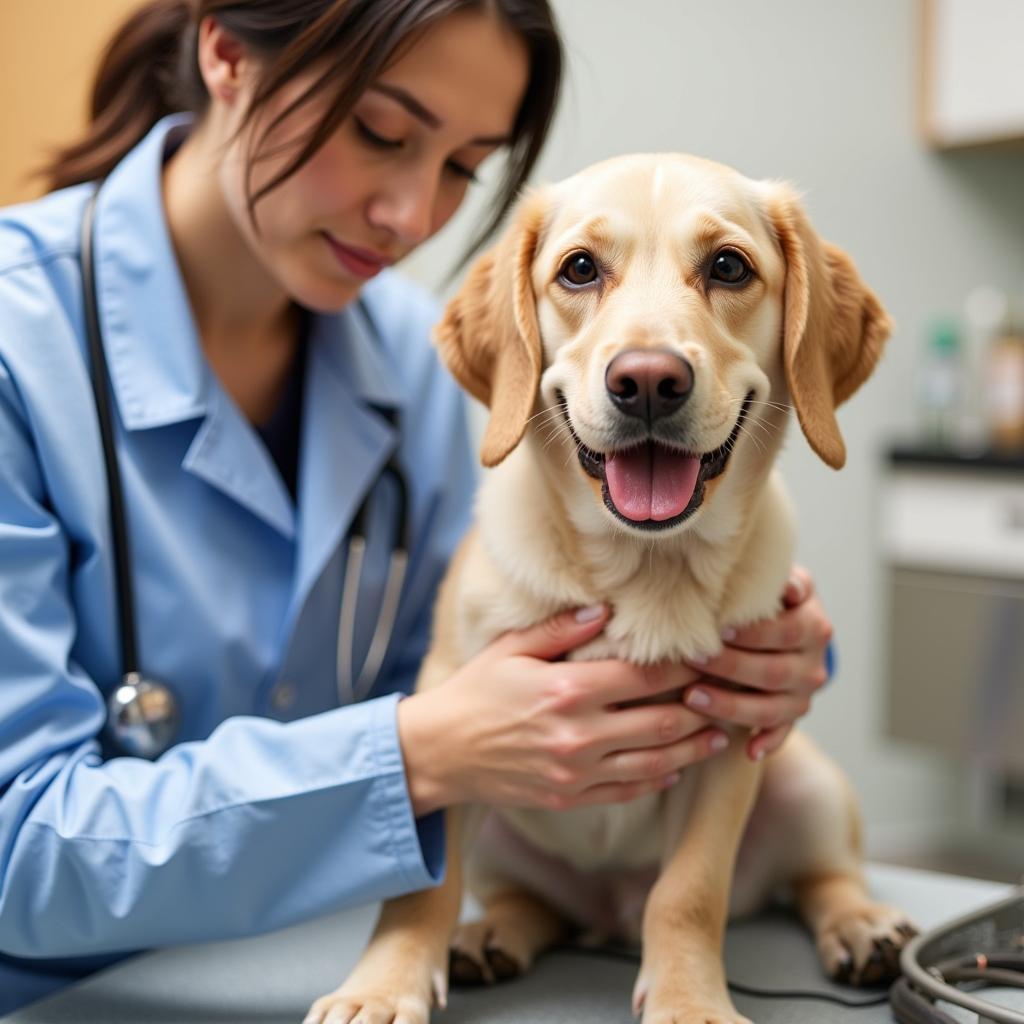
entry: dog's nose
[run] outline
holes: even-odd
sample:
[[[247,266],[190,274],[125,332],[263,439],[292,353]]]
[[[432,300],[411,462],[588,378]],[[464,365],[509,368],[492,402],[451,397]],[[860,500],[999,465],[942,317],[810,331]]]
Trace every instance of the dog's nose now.
[[[693,369],[689,362],[672,352],[663,350],[634,349],[620,353],[609,364],[606,370],[606,388],[613,403],[625,414],[641,418],[650,423],[679,409],[692,392],[694,380]]]

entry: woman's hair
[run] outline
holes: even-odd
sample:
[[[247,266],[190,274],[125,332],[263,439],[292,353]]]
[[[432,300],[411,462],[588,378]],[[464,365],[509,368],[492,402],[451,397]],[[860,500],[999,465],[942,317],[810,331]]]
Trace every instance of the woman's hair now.
[[[555,112],[562,69],[562,49],[548,0],[150,0],[126,20],[105,48],[92,90],[89,126],[83,139],[59,150],[42,171],[51,190],[104,177],[164,115],[188,110],[201,117],[210,101],[197,62],[198,25],[210,15],[261,59],[259,79],[239,133],[281,89],[298,74],[315,65],[324,68],[312,85],[273,119],[248,154],[247,198],[251,217],[256,202],[302,167],[321,147],[349,113],[359,96],[420,32],[455,11],[470,9],[488,10],[522,38],[529,52],[529,81],[512,130],[507,167],[488,223],[473,241],[467,256],[477,249],[501,221],[534,166]],[[254,194],[249,187],[252,166],[262,142],[281,121],[328,89],[335,99],[291,163]]]

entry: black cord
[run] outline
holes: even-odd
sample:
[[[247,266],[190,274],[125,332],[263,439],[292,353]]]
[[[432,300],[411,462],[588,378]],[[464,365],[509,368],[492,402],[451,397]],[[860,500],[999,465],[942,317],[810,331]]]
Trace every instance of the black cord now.
[[[94,265],[93,223],[99,188],[87,200],[82,222],[81,241],[81,269],[86,332],[90,353],[90,372],[103,448],[111,523],[116,593],[119,615],[122,676],[138,671],[134,598],[127,521],[114,435],[114,416],[99,318]]]
[[[794,989],[761,989],[740,984],[727,979],[728,987],[739,994],[761,998],[769,998],[822,1001],[853,1009],[866,1008],[884,1004],[889,1001],[888,993],[859,1000],[852,1000],[830,993],[817,991]],[[553,951],[574,953],[614,959],[635,964],[641,963],[639,955],[630,950],[610,946],[598,947],[590,947],[568,944],[553,946]]]

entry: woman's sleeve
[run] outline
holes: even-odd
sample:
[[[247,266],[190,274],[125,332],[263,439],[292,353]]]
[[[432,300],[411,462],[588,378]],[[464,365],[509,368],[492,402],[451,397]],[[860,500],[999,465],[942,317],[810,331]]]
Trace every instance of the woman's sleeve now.
[[[50,507],[15,385],[0,362],[0,951],[14,956],[64,957],[253,934],[353,904],[409,892],[438,882],[444,866],[440,828],[430,829],[431,841],[422,843],[410,807],[395,725],[396,693],[285,724],[254,717],[232,717],[203,742],[179,744],[155,763],[126,758],[102,759],[97,737],[105,718],[103,695],[73,657],[76,623],[69,595],[69,539]]]

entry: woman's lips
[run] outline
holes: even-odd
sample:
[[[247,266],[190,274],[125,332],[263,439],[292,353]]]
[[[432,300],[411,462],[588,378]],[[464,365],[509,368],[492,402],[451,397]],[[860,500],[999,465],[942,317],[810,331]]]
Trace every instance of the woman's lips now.
[[[339,242],[330,235],[324,231],[324,236],[333,254],[341,265],[353,275],[365,280],[373,277],[392,262],[389,258],[377,254],[370,251],[347,246]]]

